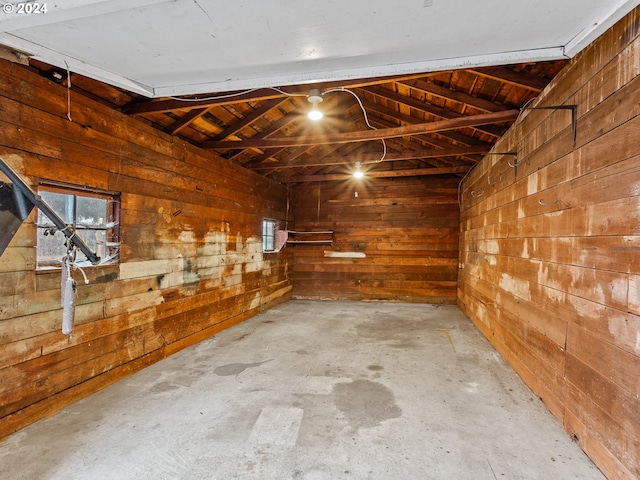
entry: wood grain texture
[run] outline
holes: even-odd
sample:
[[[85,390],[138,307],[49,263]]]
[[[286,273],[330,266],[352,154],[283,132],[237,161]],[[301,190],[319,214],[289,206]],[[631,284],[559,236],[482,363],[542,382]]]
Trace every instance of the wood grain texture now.
[[[293,146],[330,144],[360,142],[388,138],[395,138],[405,136],[454,130],[461,128],[516,120],[520,110],[513,109],[503,111],[466,116],[461,116],[450,119],[419,124],[406,125],[390,128],[331,134],[321,136],[289,137],[281,139],[249,139],[241,141],[211,141],[203,142],[203,148],[220,149],[247,148],[273,148]]]
[[[526,112],[496,145],[496,152],[517,151],[517,156],[488,156],[468,175],[461,187],[461,237],[458,303],[609,478],[640,478],[640,385],[637,373],[640,366],[640,288],[640,243],[638,219],[640,214],[640,177],[638,137],[640,133],[640,81],[638,63],[640,48],[640,10],[634,11],[572,60],[536,101],[535,105],[578,105],[577,140],[573,145],[569,115],[562,111],[543,110]]]
[[[35,212],[26,220],[0,260],[0,438],[171,354],[291,297],[290,266],[293,252],[263,256],[261,244],[261,224],[263,217],[282,219],[286,213],[286,188],[276,183],[80,95],[71,92],[71,120],[67,118],[67,91],[23,67],[0,62],[0,108],[3,112],[0,128],[0,155],[35,188],[43,180],[120,192],[121,196],[121,264],[87,269],[89,284],[85,285],[77,271],[78,291],[75,328],[72,337],[61,335],[60,272],[35,272]]]
[[[458,179],[454,177],[425,178],[374,178],[298,186],[293,192],[293,208],[295,219],[295,230],[333,230],[334,244],[315,246],[301,245],[287,246],[294,254],[294,296],[309,298],[403,301],[435,303],[453,303],[455,299],[458,246],[459,211],[456,200]],[[325,256],[324,250],[339,252],[364,252],[366,258],[333,258]]]

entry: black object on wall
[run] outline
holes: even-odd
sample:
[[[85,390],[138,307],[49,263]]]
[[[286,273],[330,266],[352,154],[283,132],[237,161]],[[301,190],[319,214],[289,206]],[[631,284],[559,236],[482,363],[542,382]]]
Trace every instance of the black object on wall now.
[[[28,216],[34,205],[38,207],[40,211],[50,219],[59,231],[64,234],[68,242],[82,251],[90,262],[95,265],[100,264],[100,259],[85,243],[79,236],[75,235],[75,231],[64,223],[62,219],[53,211],[49,205],[45,202],[6,164],[2,158],[0,158],[0,171],[5,174],[7,178],[13,182],[12,189],[12,193],[13,203],[10,210],[11,213],[7,216],[9,224],[13,225],[12,217],[19,219],[18,227]],[[18,228],[14,229],[8,227],[8,231],[14,230],[12,234],[7,233],[7,246]],[[6,245],[0,249],[0,256],[4,252]],[[4,238],[5,234],[0,232],[0,237]],[[0,220],[0,226],[5,224]]]
[[[34,205],[23,196],[20,190],[16,188],[10,183],[0,182],[0,256],[2,254],[15,235],[23,221],[27,218],[34,206]]]

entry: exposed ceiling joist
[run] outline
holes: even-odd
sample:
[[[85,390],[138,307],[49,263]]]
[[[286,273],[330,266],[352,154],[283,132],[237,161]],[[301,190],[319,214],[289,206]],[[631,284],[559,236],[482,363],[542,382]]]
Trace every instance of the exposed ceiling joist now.
[[[154,113],[163,113],[182,110],[189,110],[200,107],[224,106],[241,103],[261,101],[292,96],[306,96],[311,88],[316,88],[318,84],[274,89],[270,88],[260,88],[247,91],[231,92],[199,99],[197,97],[180,99],[176,98],[132,103],[121,107],[124,113],[130,115],[138,115]],[[419,74],[415,74],[386,77],[379,77],[364,79],[353,79],[344,81],[326,82],[321,83],[323,91],[339,88],[354,88],[385,83],[390,81],[407,80],[426,76],[424,73]]]
[[[432,136],[428,137],[424,135],[416,138],[428,143],[436,147],[447,148],[452,145],[446,142],[451,142],[468,146],[481,146],[484,142],[480,141],[473,137],[455,131],[437,132],[445,140],[440,140]],[[410,115],[405,115],[394,109],[383,106],[376,102],[363,101],[366,110],[370,112],[374,112],[386,117],[393,119],[404,125],[416,124],[416,118]],[[380,118],[371,119],[371,123],[377,128],[389,128],[395,125]],[[391,100],[398,99],[398,96],[394,96]],[[412,99],[408,99],[407,101],[414,103]]]
[[[546,86],[548,82],[543,79],[522,74],[500,66],[490,66],[492,67],[472,68],[469,70],[481,76],[490,78],[516,86],[530,90],[536,93],[540,93]]]
[[[448,174],[464,174],[472,168],[469,166],[460,166],[458,167],[428,168],[416,169],[395,170],[381,171],[371,171],[366,173],[366,178],[391,178],[415,176],[443,175]],[[343,181],[353,179],[351,174],[323,174],[319,175],[310,175],[290,177],[286,182],[290,183],[315,182],[322,181]]]
[[[249,139],[238,142],[232,141],[219,141],[203,142],[202,147],[213,149],[262,148],[269,148],[310,145],[335,144],[367,141],[429,133],[451,130],[466,127],[513,121],[518,117],[520,111],[516,109],[456,118],[447,120],[409,125],[394,128],[349,132],[320,136],[312,136],[290,137],[274,139]]]
[[[444,157],[459,156],[478,154],[486,154],[490,149],[483,147],[468,147],[464,148],[453,148],[440,150],[436,149],[417,151],[408,151],[401,153],[397,153],[387,154],[381,161],[381,155],[376,155],[370,154],[366,155],[331,157],[316,161],[311,160],[306,162],[292,163],[285,165],[255,165],[252,169],[259,170],[275,170],[285,168],[297,168],[315,166],[321,166],[351,164],[355,161],[359,161],[363,164],[373,163],[390,162],[404,160],[415,160]]]
[[[295,121],[296,117],[295,115],[285,115],[278,120],[270,124],[267,130],[262,132],[258,136],[253,138],[267,139],[276,134],[284,128],[291,123]],[[238,158],[242,153],[242,151],[240,151],[227,158],[231,160]],[[201,143],[200,147],[206,148]],[[257,148],[255,147],[248,147],[251,148]]]
[[[441,119],[453,119],[463,117],[460,113],[410,97],[402,95],[396,92],[380,87],[373,86],[363,89],[378,96],[392,100],[400,104],[406,105],[419,111],[427,113]],[[504,129],[499,129],[493,126],[489,126],[483,127],[479,125],[474,125],[480,131],[498,138],[504,133]]]
[[[209,109],[207,106],[206,108],[202,108],[194,109],[188,112],[177,120],[172,124],[163,129],[168,133],[174,135],[194,121],[199,118],[206,114]]]
[[[404,80],[397,83],[399,83],[446,100],[455,102],[489,112],[501,111],[511,109],[508,106],[470,95],[460,91],[450,89],[422,79],[415,79],[411,80]]]
[[[260,118],[267,114],[271,111],[276,108],[287,100],[286,98],[277,98],[266,101],[261,107],[257,108],[242,118],[235,122],[222,132],[214,137],[211,138],[212,141],[218,141],[223,140],[237,133],[244,128],[250,125]]]

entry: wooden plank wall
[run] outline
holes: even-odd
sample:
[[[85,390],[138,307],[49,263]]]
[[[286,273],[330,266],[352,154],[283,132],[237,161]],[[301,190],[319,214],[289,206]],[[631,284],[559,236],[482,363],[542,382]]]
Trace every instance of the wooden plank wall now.
[[[292,208],[296,221],[293,229],[305,231],[334,230],[334,241],[332,245],[298,245],[285,247],[294,251],[293,284],[295,297],[310,298],[399,301],[441,303],[455,303],[459,231],[459,211],[457,203],[457,189],[460,179],[456,177],[366,178],[359,180],[302,185],[295,188],[292,194]],[[366,258],[333,258],[324,256],[324,250],[339,252],[363,252]]]
[[[577,105],[577,139],[573,145],[569,110],[528,110],[493,149],[497,152],[517,152],[517,157],[506,155],[487,156],[471,173],[462,185],[461,246],[458,299],[461,307],[609,478],[624,479],[640,478],[640,142],[640,10],[636,10],[574,58],[537,100],[533,106]]]
[[[262,254],[261,227],[262,217],[281,219],[286,213],[286,188],[84,97],[71,92],[71,122],[68,118],[67,90],[19,66],[0,61],[0,156],[35,188],[41,179],[121,192],[121,265],[85,269],[90,281],[86,286],[78,272],[74,275],[79,282],[75,330],[69,339],[60,332],[62,315],[60,307],[60,273],[35,273],[35,212],[25,222],[0,259],[0,438],[170,354],[290,298],[292,253]]]

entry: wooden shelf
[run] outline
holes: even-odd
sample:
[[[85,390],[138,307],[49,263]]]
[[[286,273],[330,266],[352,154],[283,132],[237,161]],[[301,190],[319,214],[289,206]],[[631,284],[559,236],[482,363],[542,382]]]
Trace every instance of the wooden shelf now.
[[[290,245],[331,245],[333,242],[333,230],[308,231],[288,230],[279,230],[277,233],[280,238],[284,240],[283,244]]]
[[[333,242],[333,231],[328,230],[324,231],[299,231],[287,230],[287,237],[286,244],[293,245],[301,244],[318,245],[331,245]]]
[[[287,240],[287,244],[331,244],[333,240]]]

